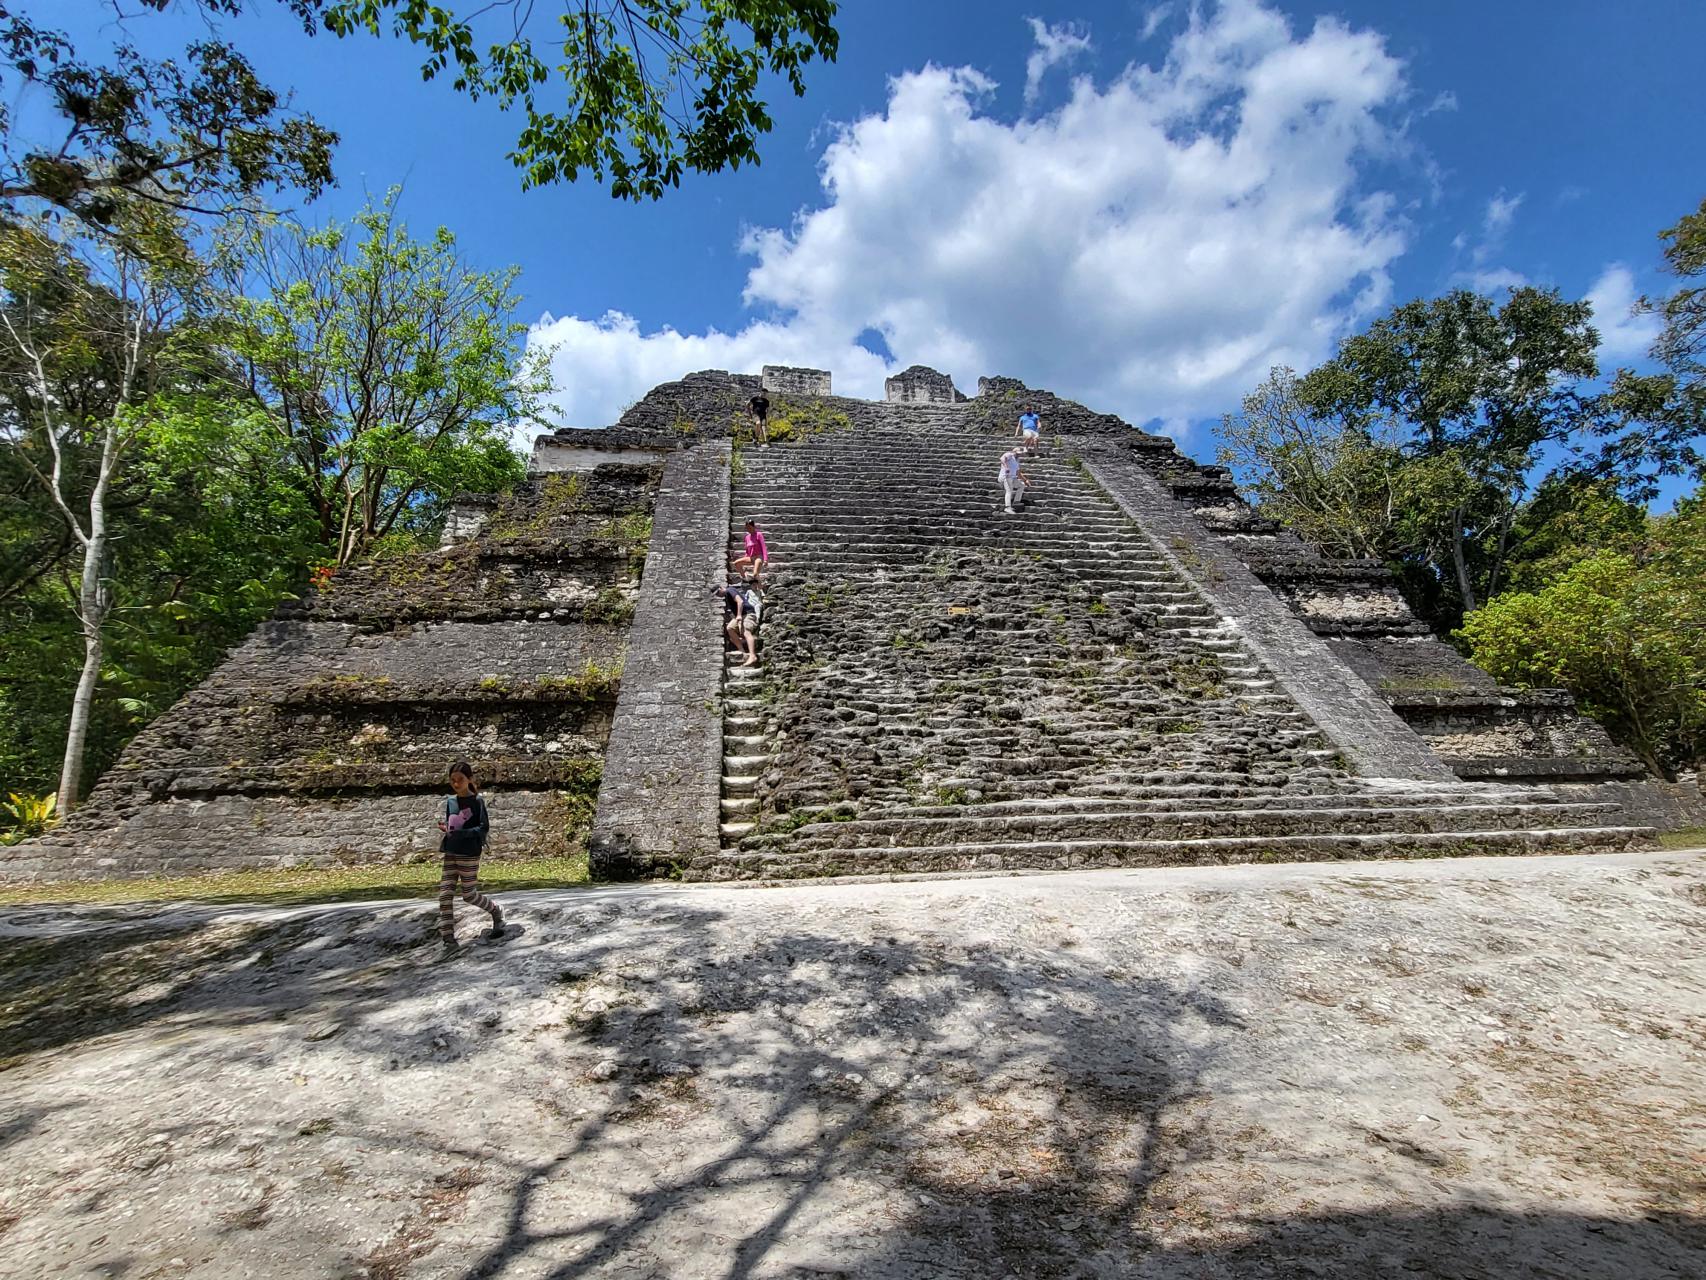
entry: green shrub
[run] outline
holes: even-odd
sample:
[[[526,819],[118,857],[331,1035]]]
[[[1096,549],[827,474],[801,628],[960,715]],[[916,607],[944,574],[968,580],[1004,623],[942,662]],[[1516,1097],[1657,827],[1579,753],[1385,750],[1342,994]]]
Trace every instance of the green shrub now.
[[[1563,687],[1655,772],[1668,776],[1706,754],[1706,513],[1696,506],[1654,524],[1653,539],[1643,560],[1617,551],[1589,555],[1541,591],[1504,594],[1468,616],[1458,634],[1475,662],[1500,680],[1523,687]]]

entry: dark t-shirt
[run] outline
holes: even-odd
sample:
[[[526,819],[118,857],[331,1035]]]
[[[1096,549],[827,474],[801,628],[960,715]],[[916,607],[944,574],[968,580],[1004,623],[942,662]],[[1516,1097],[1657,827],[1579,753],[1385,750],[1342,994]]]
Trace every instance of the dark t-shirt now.
[[[764,396],[760,395],[752,397],[749,403],[752,412],[761,418],[766,417],[769,406],[769,400]]]
[[[445,833],[441,842],[441,852],[465,858],[476,858],[480,856],[488,833],[488,816],[484,800],[477,793],[462,797],[456,797],[458,810],[465,815],[463,828]]]

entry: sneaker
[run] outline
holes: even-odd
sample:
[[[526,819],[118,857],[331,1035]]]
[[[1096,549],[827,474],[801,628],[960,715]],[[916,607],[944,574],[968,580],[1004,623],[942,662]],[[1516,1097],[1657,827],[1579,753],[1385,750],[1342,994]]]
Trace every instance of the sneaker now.
[[[501,909],[493,915],[493,923],[485,932],[484,936],[489,939],[494,940],[501,938],[506,930]]]
[[[443,962],[451,960],[460,954],[461,948],[453,937],[446,937],[443,941],[438,961]]]

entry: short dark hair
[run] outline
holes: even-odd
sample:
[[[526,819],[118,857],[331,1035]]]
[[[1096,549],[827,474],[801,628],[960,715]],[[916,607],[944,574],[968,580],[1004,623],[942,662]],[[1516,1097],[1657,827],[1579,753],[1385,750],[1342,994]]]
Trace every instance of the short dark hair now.
[[[748,528],[756,528],[756,520],[750,518],[745,521],[745,526]]]

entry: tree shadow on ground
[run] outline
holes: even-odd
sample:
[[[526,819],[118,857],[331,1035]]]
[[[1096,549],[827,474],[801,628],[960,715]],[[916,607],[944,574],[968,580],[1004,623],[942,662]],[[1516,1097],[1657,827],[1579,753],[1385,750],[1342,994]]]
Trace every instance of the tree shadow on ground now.
[[[566,1279],[630,1265],[718,1218],[720,1204],[762,1199],[764,1207],[743,1223],[725,1275],[771,1275],[798,1221],[846,1211],[848,1185],[862,1188],[852,1199],[887,1217],[896,1205],[932,1204],[955,1229],[926,1225],[932,1255],[997,1258],[1010,1267],[1038,1254],[1039,1226],[1066,1213],[1126,1220],[1138,1211],[1193,1126],[1174,1111],[1197,1094],[1216,1028],[1237,1028],[1237,1017],[1208,992],[1159,980],[1098,972],[1064,958],[1031,962],[975,946],[876,938],[862,942],[798,931],[760,940],[728,959],[704,955],[700,913],[680,911],[645,944],[654,969],[636,989],[579,1025],[578,1035],[610,1055],[611,1104],[575,1127],[556,1159],[516,1171],[502,1239],[465,1268],[468,1276],[500,1274],[514,1266]],[[734,1122],[694,1160],[622,1193],[620,1212],[577,1216],[559,1227],[548,1205],[590,1156],[648,1126],[691,1124],[694,1108],[720,1106]]]
[[[1284,1218],[1201,1210],[1192,1200],[1193,1176],[1231,1151],[1207,1081],[1245,1030],[1235,1010],[1195,983],[1115,969],[1043,940],[996,948],[950,936],[887,938],[877,917],[831,916],[832,928],[746,926],[738,908],[692,898],[610,892],[514,904],[530,930],[522,946],[484,950],[441,969],[420,964],[433,932],[430,912],[342,910],[266,925],[207,926],[191,961],[178,934],[104,932],[53,958],[61,984],[86,960],[101,1002],[86,1018],[41,1017],[30,1048],[70,1048],[112,1031],[231,1029],[282,1021],[296,1050],[313,1054],[327,1024],[337,1053],[369,1056],[389,1070],[450,1063],[475,1080],[509,1071],[506,1104],[539,1102],[544,1120],[522,1155],[482,1146],[477,1131],[433,1138],[344,1101],[356,1122],[323,1121],[368,1150],[402,1150],[441,1170],[419,1224],[353,1266],[355,1274],[399,1276],[430,1253],[435,1273],[458,1275],[814,1277],[1223,1277],[1242,1276],[1647,1277],[1696,1275],[1706,1233],[1700,1220],[1657,1210],[1643,1222],[1510,1212],[1490,1205]],[[525,1043],[447,1024],[446,996],[482,1013],[502,1009],[506,990],[550,1005],[550,1028],[524,1027]],[[452,1203],[498,1228],[495,1241],[471,1251],[442,1229]],[[237,1069],[270,1051],[256,1043],[198,1041]],[[554,1106],[551,1075],[573,1076],[579,1112]],[[302,1247],[256,1230],[247,1247]],[[1386,1199],[1401,1205],[1411,1184],[1394,1180]],[[1287,1177],[1308,1165],[1291,1151]]]

